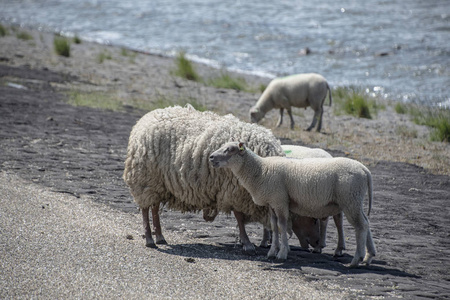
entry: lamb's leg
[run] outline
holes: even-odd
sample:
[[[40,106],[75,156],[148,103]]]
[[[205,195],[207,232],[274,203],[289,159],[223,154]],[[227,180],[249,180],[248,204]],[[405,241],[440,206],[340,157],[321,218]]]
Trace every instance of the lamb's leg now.
[[[367,252],[365,257],[363,261],[364,264],[369,265],[376,254],[376,252],[370,229],[368,229],[367,240]]]
[[[256,252],[255,246],[250,241],[245,229],[244,218],[244,214],[241,212],[234,210],[233,211],[233,212],[237,221],[239,230],[239,235],[241,242],[243,245],[243,249],[245,253],[254,255]]]
[[[290,249],[289,248],[287,232],[287,223],[288,215],[289,211],[276,210],[277,219],[278,221],[277,223],[280,230],[281,240],[280,250],[277,255],[277,259],[282,260],[286,260]]]
[[[272,242],[271,246],[267,255],[268,258],[275,258],[280,247],[279,242],[279,235],[276,215],[273,211],[272,209],[269,209],[271,225],[272,229]]]
[[[356,249],[354,257],[351,262],[350,267],[357,267],[361,261],[365,257],[366,247],[366,243],[368,238],[369,229],[369,225],[367,217],[365,216],[361,207],[360,209],[344,211],[349,222],[355,229],[356,241]],[[352,211],[357,211],[353,214]]]
[[[279,127],[282,125],[283,119],[283,115],[284,109],[282,108],[280,108],[280,114],[279,119],[276,126]]]
[[[343,214],[342,212],[333,216],[334,222],[336,226],[338,234],[338,244],[334,254],[335,258],[343,255],[343,250],[345,250],[345,242],[343,224]]]
[[[270,229],[264,227],[263,232],[263,237],[262,239],[259,247],[264,248],[268,248],[270,243],[271,235]]]
[[[290,106],[287,110],[288,113],[290,118],[291,124],[290,122],[291,126],[290,124],[291,127],[291,130],[293,130],[295,125],[294,119],[292,113],[292,109]]]
[[[326,246],[326,236],[328,221],[328,217],[327,217],[319,220],[320,224],[320,239],[319,244],[318,246],[314,248],[313,252],[316,253],[321,253],[323,248],[327,247]]]
[[[151,230],[149,222],[149,208],[144,208],[143,210],[142,208],[143,223],[145,235],[146,242],[146,246],[152,248],[157,248],[157,247],[152,237]]]
[[[156,244],[167,244],[167,243],[162,233],[160,221],[159,212],[159,204],[158,204],[152,207],[152,217],[155,234]]]

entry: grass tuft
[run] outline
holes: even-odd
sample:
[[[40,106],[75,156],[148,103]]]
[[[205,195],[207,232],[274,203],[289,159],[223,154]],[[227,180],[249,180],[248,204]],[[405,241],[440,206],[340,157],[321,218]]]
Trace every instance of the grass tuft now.
[[[7,29],[1,24],[0,25],[0,37],[3,37],[7,35],[8,33]]]
[[[77,35],[76,34],[73,38],[73,42],[76,44],[81,44],[82,42],[81,38]]]
[[[28,41],[29,40],[33,40],[33,36],[30,34],[24,31],[23,31],[16,33],[16,37],[22,40]]]
[[[361,89],[353,87],[339,87],[332,91],[333,95],[332,95],[335,105],[335,111],[338,115],[343,113],[352,115],[357,117],[362,118],[372,119],[372,113],[376,113],[378,108],[381,108],[376,103],[374,99],[366,100],[369,96],[362,91]]]
[[[70,57],[70,43],[68,39],[64,37],[56,36],[54,38],[54,47],[55,51],[58,55],[66,57]]]
[[[97,61],[100,65],[101,64],[106,60],[111,60],[112,58],[111,54],[108,52],[104,52],[106,51],[99,53],[97,56]]]
[[[406,106],[405,105],[401,103],[397,103],[394,108],[396,112],[396,113],[401,114],[406,114],[408,110]]]
[[[194,67],[190,61],[186,58],[185,53],[186,52],[179,52],[176,59],[176,69],[174,70],[174,74],[178,76],[189,80],[196,81],[201,81],[200,77],[197,73]]]
[[[239,91],[249,91],[249,89],[245,80],[246,79],[240,78],[234,78],[232,77],[228,74],[222,73],[220,77],[214,78],[209,81],[209,85],[210,85],[216,88],[220,88],[233,89]]]

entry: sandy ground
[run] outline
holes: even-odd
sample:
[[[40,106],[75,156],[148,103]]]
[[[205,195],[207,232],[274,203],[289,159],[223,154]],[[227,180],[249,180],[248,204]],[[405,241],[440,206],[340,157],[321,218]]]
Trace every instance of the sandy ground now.
[[[290,240],[292,250],[286,263],[279,263],[266,260],[267,249],[258,249],[258,255],[250,257],[242,253],[236,242],[237,232],[234,218],[222,215],[213,223],[205,223],[199,215],[164,211],[162,215],[163,230],[169,243],[158,250],[146,249],[141,238],[141,221],[131,197],[121,178],[128,136],[132,126],[146,112],[128,106],[135,101],[157,101],[163,94],[165,100],[193,99],[219,112],[233,112],[244,120],[248,109],[257,99],[258,95],[209,87],[170,76],[172,59],[142,54],[124,56],[121,49],[86,43],[74,45],[71,58],[58,57],[52,50],[52,35],[33,31],[34,40],[24,42],[11,35],[0,39],[0,180],[1,184],[0,239],[0,298],[143,298],[261,298],[266,299],[317,298],[429,298],[442,299],[450,297],[449,213],[450,183],[449,175],[448,144],[429,142],[423,137],[429,129],[415,125],[388,109],[373,120],[361,120],[346,116],[336,116],[327,108],[324,121],[324,134],[278,129],[273,131],[283,142],[323,146],[335,156],[348,156],[361,160],[369,166],[374,178],[374,205],[371,217],[371,226],[378,253],[373,265],[351,270],[347,268],[355,249],[353,229],[345,224],[347,251],[343,258],[331,257],[337,240],[334,225],[329,225],[328,246],[321,255],[299,251],[298,241]],[[123,110],[118,112],[68,105],[66,91],[103,92],[124,102]],[[416,129],[420,137],[409,140],[395,134],[394,129],[399,124]],[[248,225],[250,237],[256,245],[261,237],[261,225]],[[308,109],[303,116],[296,115],[297,124],[306,128],[312,112]],[[100,64],[95,57],[106,51],[114,58]],[[202,76],[214,76],[216,71],[199,66]],[[265,80],[255,77],[245,77],[254,86]],[[276,118],[274,114],[264,122],[268,127]]]

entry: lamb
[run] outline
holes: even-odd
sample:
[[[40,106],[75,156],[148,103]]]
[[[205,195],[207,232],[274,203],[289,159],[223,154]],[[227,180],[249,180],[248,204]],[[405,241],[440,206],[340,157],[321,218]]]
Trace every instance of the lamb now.
[[[311,148],[294,145],[282,145],[282,148],[285,153],[287,158],[294,158],[298,159],[311,158],[332,158],[331,154],[320,148]],[[345,249],[345,243],[343,225],[343,213],[339,213],[333,216],[334,222],[337,228],[338,236],[338,243],[333,256],[342,256]],[[321,253],[322,249],[326,247],[326,232],[328,221],[328,217],[320,219],[319,223],[320,237],[320,241],[318,245],[312,245],[314,248],[313,253]],[[302,248],[308,248],[308,241],[314,241],[315,234],[314,230],[315,226],[309,224],[316,224],[311,221],[303,220],[306,224],[303,226],[314,226],[299,236],[300,243]],[[303,216],[298,218],[309,218]],[[312,235],[312,239],[307,235]]]
[[[355,229],[357,246],[355,254],[349,266],[354,267],[358,266],[361,260],[368,265],[376,254],[368,219],[363,210],[364,195],[368,190],[369,198],[369,216],[372,203],[372,180],[370,171],[359,162],[346,158],[317,158],[290,160],[280,157],[268,157],[262,158],[249,149],[241,142],[228,142],[210,155],[210,162],[214,167],[230,169],[244,187],[249,191],[255,204],[269,207],[272,229],[274,233],[272,244],[268,253],[268,258],[275,257],[281,260],[285,260],[289,251],[287,232],[287,222],[290,211],[297,214],[317,218],[322,218],[344,212],[349,222]],[[280,229],[281,245],[278,234],[278,228]]]
[[[160,204],[167,204],[169,209],[177,210],[183,212],[204,210],[204,217],[212,221],[216,212],[234,213],[240,230],[240,238],[245,252],[255,252],[254,246],[250,241],[245,231],[244,222],[260,222],[269,226],[268,209],[254,204],[248,192],[239,184],[237,179],[230,170],[216,170],[209,165],[208,158],[210,153],[224,143],[236,139],[244,139],[250,148],[261,156],[284,156],[280,143],[269,130],[261,126],[242,122],[230,114],[223,117],[211,112],[199,112],[189,105],[184,108],[178,106],[151,111],[141,118],[133,128],[130,135],[123,177],[142,213],[146,242],[146,246],[156,248],[156,244],[167,244],[161,229],[159,213]],[[149,222],[149,213],[150,207],[156,240],[153,240]]]
[[[281,78],[276,78],[271,81],[254,106],[249,110],[251,123],[257,123],[264,117],[267,112],[275,108],[280,109],[280,115],[277,127],[281,126],[283,121],[283,112],[285,108],[290,116],[292,130],[295,124],[292,114],[292,107],[307,108],[309,105],[314,111],[313,121],[306,131],[313,129],[318,121],[317,132],[320,132],[322,125],[323,105],[328,91],[329,94],[330,106],[332,102],[331,90],[325,78],[319,74],[313,73],[307,73],[305,74],[299,74]]]

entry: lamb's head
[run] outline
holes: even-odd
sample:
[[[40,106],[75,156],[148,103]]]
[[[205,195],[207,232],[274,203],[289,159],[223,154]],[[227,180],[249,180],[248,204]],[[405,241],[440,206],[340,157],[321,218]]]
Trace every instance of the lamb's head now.
[[[254,106],[249,110],[250,118],[251,123],[256,123],[258,122],[264,117],[265,113],[261,111],[260,107]]]
[[[237,158],[244,154],[246,150],[244,143],[240,142],[228,142],[222,146],[222,147],[215,151],[210,155],[209,159],[214,168],[226,167],[230,167],[240,159]]]

